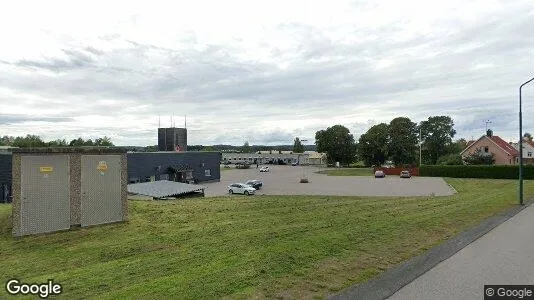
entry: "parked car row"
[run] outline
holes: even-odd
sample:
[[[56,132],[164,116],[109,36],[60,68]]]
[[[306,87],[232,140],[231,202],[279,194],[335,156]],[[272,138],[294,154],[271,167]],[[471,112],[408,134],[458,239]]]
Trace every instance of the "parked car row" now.
[[[249,180],[244,183],[234,183],[228,186],[228,190],[230,194],[238,194],[251,195],[255,194],[256,190],[258,190],[262,188],[263,184],[260,180]]]
[[[385,178],[386,176],[385,172],[381,170],[377,170],[376,172],[375,170],[374,177],[377,178]],[[400,178],[411,178],[411,175],[409,171],[403,170],[405,171],[401,171],[400,176]]]

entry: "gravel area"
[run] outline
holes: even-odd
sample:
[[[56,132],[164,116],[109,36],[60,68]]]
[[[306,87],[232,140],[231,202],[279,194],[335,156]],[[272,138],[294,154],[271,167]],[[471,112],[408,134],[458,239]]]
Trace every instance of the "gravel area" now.
[[[404,179],[397,176],[388,176],[384,178],[375,178],[371,176],[330,176],[314,173],[322,169],[317,167],[289,166],[269,166],[270,172],[261,173],[254,165],[251,169],[236,169],[221,171],[221,181],[212,183],[201,183],[208,188],[204,192],[207,197],[224,195],[228,193],[227,185],[238,182],[243,183],[248,180],[257,179],[263,181],[264,187],[257,191],[257,195],[328,195],[351,196],[440,196],[454,195],[455,191],[442,178],[430,177],[415,177]],[[309,183],[299,183],[302,176],[307,176]]]

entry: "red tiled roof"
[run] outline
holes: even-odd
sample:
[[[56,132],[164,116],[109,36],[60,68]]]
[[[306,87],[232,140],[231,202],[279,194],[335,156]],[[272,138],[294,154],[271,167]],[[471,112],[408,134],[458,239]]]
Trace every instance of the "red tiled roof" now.
[[[497,145],[508,153],[514,156],[518,156],[519,154],[518,150],[517,150],[511,145],[499,137],[497,136],[490,136],[492,137],[487,137],[490,139],[497,144]]]
[[[525,141],[532,147],[534,148],[534,141],[527,141],[529,140]]]

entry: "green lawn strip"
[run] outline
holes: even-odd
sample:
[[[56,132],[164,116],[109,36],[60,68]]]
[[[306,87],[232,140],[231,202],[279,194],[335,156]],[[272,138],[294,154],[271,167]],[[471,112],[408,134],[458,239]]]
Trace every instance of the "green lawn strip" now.
[[[505,210],[516,203],[517,182],[507,180],[446,179],[460,194],[448,197],[419,197],[391,198],[319,196],[280,196],[207,198],[196,201],[130,201],[130,222],[46,235],[12,239],[10,230],[3,228],[0,240],[0,254],[3,258],[3,267],[0,271],[0,279],[18,277],[35,283],[51,278],[63,284],[66,298],[165,298],[172,294],[185,299],[206,298],[293,297],[298,298],[321,297],[372,277],[414,256],[488,217]],[[7,225],[11,205],[0,205],[0,224]],[[531,194],[534,190],[532,182],[526,182],[525,191]]]
[[[373,176],[374,174],[373,169],[371,168],[340,168],[338,169],[330,169],[318,171],[315,173],[321,174],[325,174],[329,176]]]

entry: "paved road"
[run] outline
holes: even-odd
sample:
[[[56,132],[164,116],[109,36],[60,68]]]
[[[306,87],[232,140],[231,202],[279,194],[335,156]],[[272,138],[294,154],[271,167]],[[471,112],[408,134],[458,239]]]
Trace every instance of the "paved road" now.
[[[236,182],[244,182],[250,179],[259,179],[264,182],[264,186],[257,194],[278,195],[325,195],[358,196],[428,196],[432,193],[437,196],[446,195],[452,195],[454,192],[442,178],[418,177],[413,177],[409,179],[402,179],[396,176],[375,179],[371,173],[367,176],[330,176],[314,173],[320,169],[316,167],[288,166],[276,166],[270,166],[271,171],[267,173],[261,173],[254,166],[250,169],[234,169],[221,172],[221,181],[213,183],[204,183],[206,196],[215,196],[228,194],[227,186]],[[303,175],[307,176],[310,182],[306,184],[298,183]]]
[[[534,284],[534,206],[529,206],[515,216],[494,229],[479,239],[472,243],[398,291],[390,299],[484,299],[483,285],[491,285],[510,284],[521,285]]]

